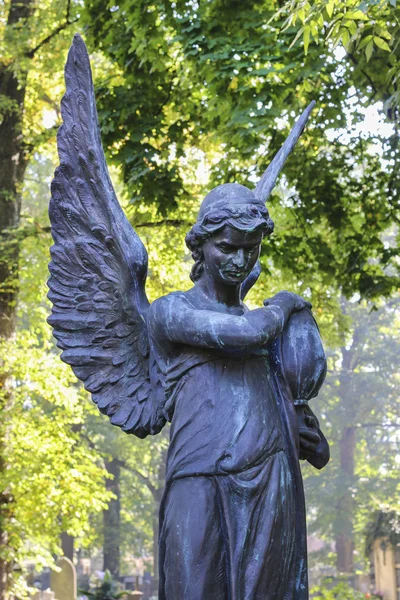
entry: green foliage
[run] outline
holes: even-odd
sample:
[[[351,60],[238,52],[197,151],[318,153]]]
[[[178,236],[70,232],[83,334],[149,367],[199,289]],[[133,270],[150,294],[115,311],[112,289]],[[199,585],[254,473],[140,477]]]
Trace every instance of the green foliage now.
[[[390,511],[385,512],[381,511],[376,511],[371,516],[369,521],[366,526],[364,533],[365,535],[365,550],[367,555],[369,555],[373,548],[373,542],[380,538],[386,538],[393,547],[395,547],[400,544],[400,512]]]
[[[364,568],[364,537],[367,529],[371,529],[371,519],[377,511],[399,511],[398,499],[400,490],[398,476],[400,419],[398,411],[399,387],[398,358],[400,343],[400,311],[399,298],[397,297],[375,309],[370,305],[343,301],[342,308],[352,321],[342,346],[328,351],[328,374],[326,382],[319,395],[312,403],[321,421],[321,426],[331,444],[331,461],[322,472],[317,472],[305,466],[304,471],[306,492],[310,511],[308,524],[310,532],[315,532],[325,540],[337,540],[340,535],[355,542],[358,553],[355,557],[357,568]]]
[[[343,582],[333,586],[332,588],[328,588],[324,586],[313,588],[311,592],[314,594],[316,599],[325,600],[365,600],[366,595],[351,588],[347,583]]]
[[[340,44],[346,49],[348,58],[353,64],[358,79],[364,79],[363,86],[373,92],[375,98],[385,100],[385,109],[390,119],[396,121],[399,115],[400,95],[398,88],[400,73],[398,42],[400,31],[399,19],[400,13],[396,0],[377,2],[370,0],[289,0],[274,15],[279,22],[283,15],[287,17],[282,26],[282,31],[290,29],[298,32],[292,43],[296,43],[302,35],[305,55],[308,51],[311,38],[315,44],[327,45],[335,48]]]
[[[59,542],[61,531],[81,538],[81,543],[89,543],[91,539],[90,516],[105,507],[108,497],[104,490],[105,474],[102,464],[80,435],[86,413],[94,409],[75,384],[75,379],[69,368],[60,361],[45,320],[48,313],[48,306],[45,300],[45,275],[48,256],[46,249],[50,240],[47,235],[45,239],[27,238],[23,244],[20,267],[19,324],[15,339],[1,343],[2,370],[13,375],[1,395],[7,396],[12,388],[12,404],[4,400],[3,418],[7,421],[7,467],[2,474],[2,484],[12,498],[12,522],[8,525],[9,545],[1,551],[10,560],[20,564],[27,559],[35,561],[38,567],[52,564],[54,554],[60,553]]]
[[[173,3],[124,0],[114,6],[102,0],[86,0],[87,41],[115,64],[117,75],[102,81],[100,72],[96,77],[100,120],[106,147],[112,160],[120,165],[131,201],[154,205],[164,214],[179,219],[186,209],[188,198],[193,198],[196,206],[204,193],[212,186],[229,181],[252,184],[281,145],[295,117],[310,99],[317,99],[317,107],[296,151],[287,164],[282,188],[270,199],[270,210],[276,222],[276,234],[264,245],[268,262],[300,282],[305,280],[317,296],[322,288],[341,289],[348,297],[356,290],[366,299],[388,294],[399,287],[398,266],[395,257],[398,252],[398,238],[389,249],[382,243],[382,233],[397,219],[399,179],[397,133],[389,141],[357,132],[357,127],[363,120],[363,109],[367,104],[368,79],[348,61],[338,60],[329,45],[322,49],[311,44],[307,56],[293,42],[295,35],[294,26],[282,30],[282,21],[270,23],[270,18],[276,14],[277,4],[271,0],[255,1],[238,4],[236,0],[209,0],[199,3],[181,1]]]
[[[24,4],[29,8],[28,17],[11,26],[8,20],[11,4],[15,9],[21,5],[14,0],[0,3],[0,72],[4,69],[15,74],[21,85],[27,86],[23,106],[18,106],[5,96],[0,96],[0,122],[13,110],[22,110],[23,126],[23,146],[30,155],[55,134],[55,130],[43,123],[44,115],[55,122],[59,117],[59,108],[56,95],[61,94],[63,83],[62,67],[71,38],[76,29],[75,24],[78,16],[79,4],[70,0],[44,0],[38,3],[27,0]]]
[[[150,564],[152,560],[154,539],[154,525],[157,532],[158,511],[165,482],[165,459],[169,434],[168,428],[164,429],[159,435],[141,440],[132,436],[128,436],[116,427],[112,427],[109,422],[104,416],[93,414],[86,415],[84,434],[90,441],[92,447],[99,456],[105,461],[117,459],[121,468],[120,483],[121,505],[121,525],[119,535],[119,542],[122,556],[130,555],[147,557]],[[92,541],[92,547],[102,547],[104,531],[98,522],[95,536]]]
[[[113,579],[109,571],[106,571],[102,580],[97,581],[94,585],[92,585],[88,591],[84,590],[81,590],[81,593],[88,597],[97,600],[117,600],[124,597],[129,593],[124,591],[119,591],[119,584],[115,581]]]

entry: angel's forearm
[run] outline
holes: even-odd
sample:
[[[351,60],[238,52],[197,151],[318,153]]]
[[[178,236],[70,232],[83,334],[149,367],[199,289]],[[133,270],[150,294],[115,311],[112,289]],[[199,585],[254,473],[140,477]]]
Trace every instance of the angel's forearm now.
[[[270,306],[254,310],[242,316],[231,315],[205,310],[187,309],[181,306],[175,306],[171,304],[162,314],[163,322],[158,318],[159,325],[162,329],[165,336],[170,342],[181,343],[201,347],[230,350],[257,348],[264,346],[270,341],[274,339],[281,333],[286,320],[283,312],[278,306]]]

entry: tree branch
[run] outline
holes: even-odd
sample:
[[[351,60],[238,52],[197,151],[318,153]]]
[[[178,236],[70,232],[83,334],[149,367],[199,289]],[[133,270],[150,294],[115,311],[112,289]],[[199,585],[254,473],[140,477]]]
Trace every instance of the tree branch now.
[[[67,5],[66,9],[65,22],[61,24],[57,27],[45,38],[38,43],[37,46],[28,51],[26,54],[28,58],[32,59],[38,51],[52,39],[62,31],[79,20],[79,17],[77,17],[71,21],[70,18],[71,0],[67,0]]]
[[[356,428],[370,428],[370,427],[378,429],[390,429],[394,428],[396,429],[400,429],[400,424],[384,423],[385,424],[379,423],[361,423],[363,424],[358,424],[357,423]]]
[[[151,483],[150,479],[137,469],[132,467],[125,462],[126,461],[118,460],[118,463],[120,467],[132,473],[133,474],[138,476],[145,484],[155,499],[156,497],[157,499],[157,491],[158,491],[155,486]]]
[[[144,482],[146,486],[155,498],[157,499],[158,491],[156,487],[151,483],[150,479],[146,476],[140,471],[132,467],[126,463],[126,461],[119,459],[113,459],[118,466],[128,471],[137,476]],[[86,434],[79,431],[80,437],[86,440],[90,448],[97,451],[101,456],[101,451]]]
[[[361,67],[361,72],[365,77],[368,81],[373,91],[373,93],[371,97],[370,96],[370,100],[372,100],[378,92],[378,91],[372,79],[368,73],[362,68]],[[353,63],[357,66],[359,66],[359,64],[357,60],[352,53],[348,53],[348,56]]]
[[[188,222],[184,220],[178,219],[164,219],[164,220],[152,222],[148,222],[140,223],[134,225],[135,228],[148,227],[156,227],[164,225],[170,225],[176,227],[183,225],[189,226],[192,225]]]
[[[33,224],[11,230],[10,228],[6,232],[10,238],[10,233],[14,239],[22,240],[31,237],[36,237],[40,235],[51,233],[51,226],[43,226],[39,223],[35,221]],[[186,221],[177,219],[166,219],[158,221],[152,222],[147,222],[134,224],[134,229],[145,228],[152,228],[167,225],[177,227],[183,225],[190,226],[190,223]]]

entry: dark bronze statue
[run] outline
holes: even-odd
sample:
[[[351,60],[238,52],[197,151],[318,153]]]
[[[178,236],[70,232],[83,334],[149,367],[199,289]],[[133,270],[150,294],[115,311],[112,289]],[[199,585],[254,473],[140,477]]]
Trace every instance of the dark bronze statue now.
[[[286,290],[267,300],[261,308],[249,310],[242,300],[261,272],[258,261],[263,237],[272,233],[273,224],[265,204],[286,159],[302,131],[314,104],[308,107],[254,190],[237,184],[219,185],[204,198],[196,222],[185,238],[194,260],[191,276],[194,285],[189,291],[172,293],[149,304],[145,291],[148,253],[122,211],[111,184],[100,139],[89,60],[84,42],[76,35],[65,68],[67,90],[62,102],[63,123],[58,134],[59,165],[53,179],[50,212],[53,240],[49,297],[54,305],[50,321],[64,361],[70,364],[101,411],[117,426],[140,437],[158,433],[168,421],[172,423],[167,465],[166,487],[160,515],[160,600],[306,600],[308,596],[305,512],[299,458],[321,469],[329,459],[329,447],[307,402],[318,393],[325,376],[326,361],[317,326],[311,314],[309,302]]]

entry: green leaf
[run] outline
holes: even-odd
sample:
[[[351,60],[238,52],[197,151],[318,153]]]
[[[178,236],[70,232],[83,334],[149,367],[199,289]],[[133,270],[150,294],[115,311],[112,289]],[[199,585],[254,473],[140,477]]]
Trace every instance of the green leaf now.
[[[379,36],[385,39],[390,41],[392,39],[392,35],[386,30],[385,29],[381,29],[381,31],[379,31]]]
[[[294,39],[291,43],[289,47],[289,51],[292,48],[301,36],[303,33],[303,28],[304,27],[300,28],[296,35]]]
[[[340,33],[342,42],[345,47],[347,47],[350,37],[349,32],[346,28],[342,28]]]
[[[373,40],[371,40],[366,47],[365,52],[367,61],[368,63],[372,55],[373,49]]]
[[[297,14],[301,21],[304,23],[306,14],[304,8],[302,8],[298,10]]]
[[[357,20],[368,20],[368,19],[367,15],[360,10],[355,10],[357,11],[349,11],[345,13],[345,17],[346,19]]]
[[[362,39],[358,46],[358,50],[360,50],[364,48],[373,38],[373,35],[368,35],[363,38]]]
[[[307,55],[310,39],[310,33],[311,29],[310,26],[306,25],[304,28],[303,39],[304,47],[304,51],[306,55]]]
[[[376,45],[380,48],[388,52],[391,52],[391,50],[389,46],[386,41],[379,37],[375,36],[374,36],[373,40]]]
[[[354,36],[357,32],[357,26],[355,22],[353,20],[349,25],[349,30],[352,36]]]
[[[318,28],[317,24],[313,19],[310,23],[310,27],[312,36],[316,39],[318,38]]]
[[[326,6],[325,7],[327,13],[329,18],[333,18],[332,17],[334,10],[334,6],[335,6],[333,1],[331,0],[330,0]]]

